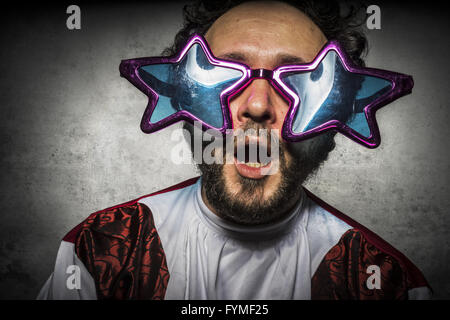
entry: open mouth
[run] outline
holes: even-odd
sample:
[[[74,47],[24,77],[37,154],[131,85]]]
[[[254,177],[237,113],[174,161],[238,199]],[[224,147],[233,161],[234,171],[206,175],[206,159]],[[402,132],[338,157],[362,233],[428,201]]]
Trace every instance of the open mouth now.
[[[272,163],[270,146],[268,143],[262,142],[257,138],[245,137],[245,141],[235,143],[234,158],[235,165],[239,174],[247,178],[254,179],[260,179],[264,178]],[[260,144],[264,143],[264,145]]]

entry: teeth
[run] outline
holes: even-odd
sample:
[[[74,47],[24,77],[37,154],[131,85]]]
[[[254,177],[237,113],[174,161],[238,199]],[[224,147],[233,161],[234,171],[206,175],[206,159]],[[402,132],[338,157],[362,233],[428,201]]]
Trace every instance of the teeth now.
[[[245,165],[255,168],[259,168],[263,166],[266,166],[268,163],[251,162],[246,162],[248,163],[245,163]]]
[[[245,164],[247,166],[255,168],[258,168],[266,166],[270,163],[270,161],[266,163],[254,162],[242,162],[238,160],[236,161],[240,163],[241,164]]]
[[[259,168],[261,167],[261,163],[255,162],[257,163],[252,163],[248,162],[250,163],[246,163],[246,165],[254,168]]]

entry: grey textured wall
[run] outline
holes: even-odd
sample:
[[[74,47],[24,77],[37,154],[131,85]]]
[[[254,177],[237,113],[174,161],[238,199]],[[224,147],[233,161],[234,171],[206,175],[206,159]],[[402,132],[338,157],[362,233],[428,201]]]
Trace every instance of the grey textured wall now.
[[[118,68],[121,59],[157,55],[170,42],[181,23],[181,4],[166,2],[162,4],[102,5],[82,5],[82,31],[68,31],[65,26],[65,7],[16,9],[7,11],[1,22],[0,108],[1,112],[0,159],[1,179],[0,192],[0,298],[33,299],[52,270],[59,242],[64,235],[91,212],[132,199],[197,175],[192,165],[173,165],[170,161],[170,128],[148,136],[139,131],[140,119],[146,105],[146,97],[119,75]],[[422,270],[434,289],[436,298],[450,298],[449,262],[449,168],[449,92],[448,35],[449,27],[445,13],[423,6],[382,4],[382,30],[367,31],[370,42],[369,66],[388,69],[414,75],[414,92],[377,112],[383,142],[378,149],[368,150],[341,136],[337,137],[337,147],[321,170],[307,185],[316,194],[374,231],[404,253]]]

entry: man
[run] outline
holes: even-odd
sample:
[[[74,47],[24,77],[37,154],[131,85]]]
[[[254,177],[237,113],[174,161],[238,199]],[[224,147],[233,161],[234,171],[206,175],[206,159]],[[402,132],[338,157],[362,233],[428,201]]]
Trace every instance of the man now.
[[[317,169],[334,147],[334,133],[329,132],[298,143],[279,142],[279,169],[269,175],[261,175],[256,169],[263,164],[235,161],[231,163],[199,164],[202,176],[127,203],[94,213],[64,237],[57,256],[55,270],[39,294],[40,299],[421,299],[430,297],[429,286],[419,270],[405,257],[375,234],[317,198],[300,185]],[[195,32],[203,34],[216,58],[244,64],[253,69],[273,70],[278,66],[311,63],[328,40],[337,39],[343,44],[354,65],[364,65],[361,56],[366,46],[364,37],[349,26],[349,18],[340,18],[338,6],[322,7],[305,2],[294,4],[267,1],[231,4],[226,9],[206,2],[188,7],[185,11],[186,24],[167,53],[173,54],[181,49],[189,35]],[[268,129],[280,132],[289,109],[289,103],[266,78],[255,78],[240,92],[230,99],[229,106],[234,129]],[[79,275],[79,281],[70,282],[68,268]]]

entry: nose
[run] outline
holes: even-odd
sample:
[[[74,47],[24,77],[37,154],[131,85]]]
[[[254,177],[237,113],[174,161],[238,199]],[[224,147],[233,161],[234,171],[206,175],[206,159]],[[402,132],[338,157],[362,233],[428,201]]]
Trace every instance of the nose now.
[[[240,123],[244,123],[249,120],[266,125],[276,123],[276,118],[275,105],[277,97],[277,94],[267,79],[254,79],[245,89],[241,94],[236,102],[238,104],[237,119]]]

